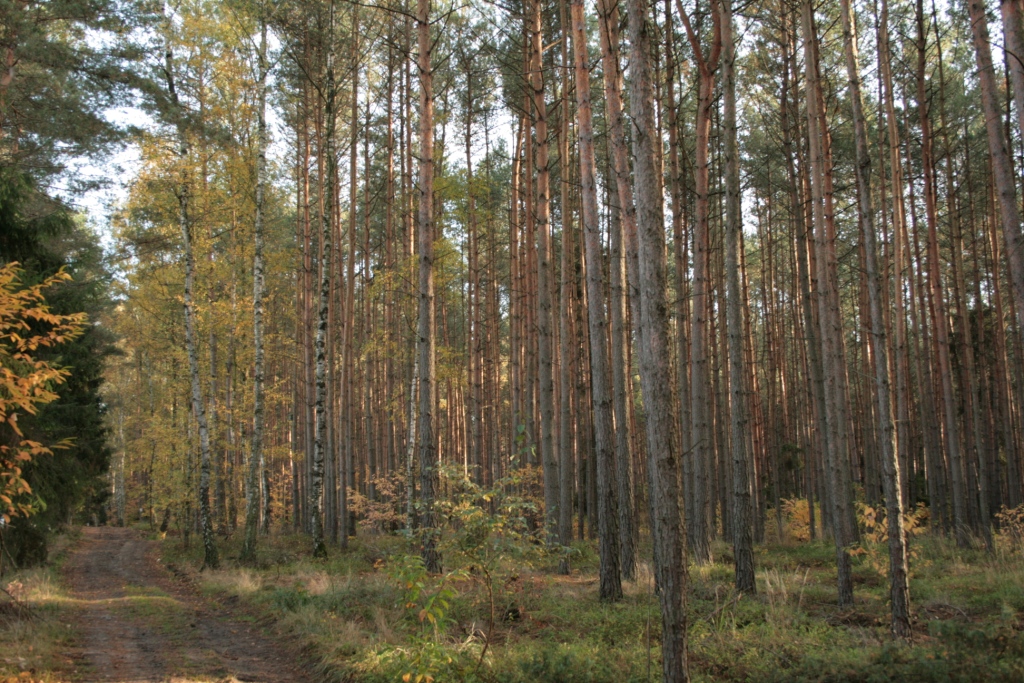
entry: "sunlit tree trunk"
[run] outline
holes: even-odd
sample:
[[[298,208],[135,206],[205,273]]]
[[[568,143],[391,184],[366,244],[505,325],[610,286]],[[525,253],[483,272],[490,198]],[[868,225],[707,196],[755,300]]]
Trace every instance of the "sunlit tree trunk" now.
[[[569,26],[564,0],[559,3],[560,22],[563,27],[561,38],[562,85],[560,98],[559,149],[562,238],[560,273],[559,350],[559,512],[558,526],[559,542],[566,547],[571,543],[575,465],[576,461],[577,427],[573,418],[573,403],[579,404],[579,397],[574,395],[575,347],[576,330],[573,325],[572,308],[579,305],[575,300],[571,264],[575,261],[573,215],[569,197],[570,185],[573,181],[570,166],[570,116],[569,95],[571,74],[568,55]],[[570,568],[568,556],[563,556],[559,566],[560,573],[568,573]]]
[[[437,471],[436,436],[434,432],[434,407],[436,403],[436,362],[435,341],[436,333],[434,291],[434,169],[432,51],[430,24],[430,0],[417,0],[418,63],[420,86],[420,119],[419,124],[420,150],[418,222],[419,238],[419,306],[417,336],[419,380],[419,451],[422,514],[420,520],[422,531],[422,557],[428,572],[436,573],[441,571],[441,558],[436,546],[434,504]]]
[[[537,236],[537,314],[538,374],[539,387],[538,398],[541,423],[540,455],[543,471],[545,510],[545,521],[549,542],[557,540],[559,494],[558,461],[555,451],[554,418],[554,394],[551,310],[552,302],[549,145],[548,136],[547,111],[544,94],[545,86],[543,73],[542,8],[540,0],[533,0],[531,8],[531,22],[530,35],[531,43],[529,80],[532,97],[534,125],[534,170],[536,174],[533,197]]]
[[[628,372],[630,340],[627,318],[627,305],[633,312],[634,323],[639,319],[636,285],[636,214],[625,139],[621,96],[622,76],[618,55],[619,43],[619,19],[618,4],[605,0],[599,0],[597,7],[609,142],[609,159],[614,182],[615,205],[612,237],[612,351],[616,430],[616,465],[620,523],[620,539],[621,565],[624,575],[628,577],[636,562],[637,524],[633,503],[632,450],[629,399],[631,392],[631,377]]]

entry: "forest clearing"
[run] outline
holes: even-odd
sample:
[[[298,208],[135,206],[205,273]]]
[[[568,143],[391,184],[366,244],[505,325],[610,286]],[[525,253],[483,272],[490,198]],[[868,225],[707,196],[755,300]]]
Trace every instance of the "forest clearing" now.
[[[581,0],[0,0],[0,673],[16,680],[325,680],[408,683],[566,681],[1022,681],[1024,664],[1024,0]]]

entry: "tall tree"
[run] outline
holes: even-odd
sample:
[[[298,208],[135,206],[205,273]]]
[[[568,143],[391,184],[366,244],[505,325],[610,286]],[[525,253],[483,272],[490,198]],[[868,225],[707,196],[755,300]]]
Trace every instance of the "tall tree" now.
[[[1024,344],[1024,231],[1022,231],[1020,210],[1016,197],[1016,187],[1009,144],[1000,111],[999,94],[992,58],[988,19],[984,0],[967,0],[967,4],[978,68],[978,72],[989,150],[999,207],[1018,330]],[[1019,6],[1011,0],[1002,2],[1004,26],[1011,78],[1021,132],[1024,136],[1024,63],[1024,41],[1021,36],[1022,29]]]
[[[196,336],[196,318],[193,299],[193,291],[195,276],[195,259],[193,249],[193,233],[189,207],[191,180],[189,173],[190,151],[186,113],[178,94],[174,56],[168,35],[165,50],[164,70],[170,107],[169,113],[176,129],[179,161],[179,178],[175,192],[178,205],[178,225],[184,246],[185,275],[183,303],[185,323],[185,341],[190,373],[192,410],[199,433],[200,451],[199,510],[204,549],[204,568],[216,569],[219,565],[219,555],[215,543],[210,506],[211,447],[205,404],[202,394]]]
[[[826,479],[834,540],[836,544],[838,601],[841,606],[851,604],[853,600],[852,569],[848,546],[852,539],[845,523],[845,501],[847,494],[841,471],[847,465],[843,434],[847,428],[840,409],[842,387],[838,377],[845,370],[838,365],[842,355],[838,350],[841,339],[836,338],[837,327],[841,328],[832,300],[838,294],[831,289],[833,281],[828,266],[828,253],[831,240],[826,223],[826,156],[823,147],[827,142],[827,131],[821,130],[824,117],[822,88],[819,75],[818,40],[814,23],[812,3],[808,0],[802,6],[806,78],[807,126],[811,205],[814,236],[814,261],[818,284],[817,301],[818,324],[822,350],[824,420],[825,434],[823,451],[826,465]]]
[[[935,171],[934,144],[930,116],[930,100],[927,90],[926,57],[925,53],[927,46],[923,0],[917,0],[916,7],[917,41],[917,98],[918,116],[921,133],[921,152],[925,210],[927,228],[928,280],[932,318],[936,343],[943,410],[942,414],[946,449],[949,456],[952,485],[953,520],[958,544],[965,546],[969,543],[967,492],[965,488],[965,465],[960,440],[960,430],[956,415],[956,400],[954,395],[947,313],[942,283],[938,241],[938,202]]]
[[[726,225],[725,234],[726,297],[731,401],[730,417],[733,482],[732,534],[734,547],[735,581],[737,590],[751,594],[756,593],[753,547],[753,514],[751,502],[751,486],[748,476],[749,465],[747,399],[745,388],[746,374],[744,366],[742,309],[745,298],[740,288],[739,266],[742,225],[741,206],[740,165],[737,135],[734,21],[731,0],[720,0],[722,47],[723,124],[725,135]]]
[[[433,114],[434,100],[433,85],[432,44],[430,28],[430,0],[418,0],[416,14],[420,97],[419,128],[419,196],[417,217],[419,273],[419,294],[417,338],[417,348],[419,372],[419,452],[423,539],[422,554],[427,570],[435,573],[441,571],[441,558],[436,546],[434,511],[435,482],[437,477],[436,460],[436,436],[434,430],[434,409],[436,405],[436,319],[434,280],[434,161]]]
[[[627,396],[631,382],[627,374],[629,339],[627,320],[627,304],[633,312],[634,329],[639,317],[636,284],[636,213],[625,136],[622,105],[622,73],[619,61],[619,3],[601,0],[597,5],[605,100],[606,119],[609,131],[609,157],[617,201],[613,202],[612,253],[612,335],[613,383],[615,388],[616,450],[616,466],[619,507],[621,567],[626,577],[635,574],[637,537],[638,533],[633,507],[631,442],[629,438],[630,420]]]
[[[681,683],[689,680],[687,657],[686,583],[687,557],[680,512],[678,482],[679,454],[672,434],[674,421],[671,392],[669,360],[671,352],[668,330],[668,308],[665,285],[665,246],[662,185],[657,148],[661,145],[654,115],[654,90],[650,56],[651,52],[649,12],[646,0],[630,0],[628,7],[629,38],[631,46],[629,80],[635,166],[639,302],[639,319],[633,322],[639,339],[639,363],[641,387],[645,408],[653,534],[655,550],[655,569],[662,614],[662,644],[663,678],[666,683]]]
[[[538,398],[541,423],[540,455],[543,471],[546,527],[551,542],[557,538],[559,492],[558,461],[555,451],[554,420],[554,389],[551,310],[552,302],[549,143],[543,67],[542,0],[533,0],[531,5],[530,24],[530,53],[529,82],[531,91],[534,128],[534,214],[537,234],[537,292]]]
[[[713,24],[710,49],[705,51],[701,44],[701,38],[682,6],[681,0],[677,0],[677,7],[696,59],[698,74],[698,92],[695,134],[694,180],[696,199],[694,208],[692,318],[690,339],[691,387],[690,391],[692,428],[691,444],[694,475],[692,517],[688,519],[689,541],[696,562],[704,564],[711,561],[710,545],[712,525],[712,462],[715,456],[710,409],[712,399],[708,357],[708,315],[711,309],[709,277],[710,257],[710,168],[709,145],[716,73],[722,53],[722,30],[719,0],[711,0],[711,12]]]
[[[327,550],[324,538],[324,464],[328,449],[328,418],[329,406],[327,394],[327,338],[331,289],[333,204],[335,200],[336,155],[334,144],[337,113],[336,106],[335,47],[335,2],[330,0],[326,25],[326,79],[324,91],[324,149],[325,163],[321,182],[322,192],[320,222],[319,295],[315,344],[315,433],[309,497],[310,531],[312,536],[313,554],[314,558],[326,558]]]
[[[619,549],[617,492],[614,483],[615,460],[614,453],[612,394],[609,387],[608,328],[605,307],[601,241],[597,197],[593,122],[589,83],[590,79],[585,16],[582,0],[572,0],[570,7],[576,88],[583,223],[586,253],[588,314],[590,338],[591,390],[593,399],[598,498],[598,532],[600,551],[600,595],[603,600],[618,600],[622,596]]]
[[[858,215],[866,265],[865,275],[870,309],[871,353],[874,363],[874,391],[878,438],[883,471],[882,481],[885,496],[889,542],[891,629],[894,635],[903,638],[910,636],[908,570],[899,463],[891,409],[892,401],[886,332],[882,308],[882,291],[877,252],[874,209],[871,191],[871,159],[867,137],[867,127],[860,86],[860,71],[855,18],[850,0],[842,0],[841,9],[849,93],[854,122]]]
[[[257,153],[255,173],[256,194],[255,199],[253,275],[253,340],[255,353],[253,375],[253,420],[250,450],[245,481],[246,510],[245,517],[245,533],[240,559],[243,563],[255,561],[257,530],[260,514],[261,491],[259,484],[259,474],[262,468],[263,456],[265,354],[263,317],[264,307],[263,298],[265,282],[264,243],[267,137],[266,115],[268,62],[267,55],[267,18],[260,13],[260,41],[257,56],[258,77],[257,82],[258,96],[257,125]]]

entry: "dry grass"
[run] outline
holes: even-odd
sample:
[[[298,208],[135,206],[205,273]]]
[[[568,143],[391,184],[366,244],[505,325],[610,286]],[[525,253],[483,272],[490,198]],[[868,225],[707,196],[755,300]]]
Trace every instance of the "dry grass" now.
[[[250,594],[260,590],[264,584],[264,577],[248,569],[222,569],[205,572],[204,579],[206,586],[212,590],[229,594],[242,596]]]
[[[570,577],[555,573],[556,562],[504,567],[495,585],[495,622],[487,655],[486,676],[472,676],[489,620],[489,603],[479,575],[473,573],[455,582],[459,594],[448,611],[445,628],[434,635],[404,605],[403,588],[389,570],[393,557],[416,551],[403,539],[376,536],[356,539],[347,553],[334,552],[326,564],[301,555],[257,571],[238,569],[202,575],[207,588],[237,594],[276,619],[282,636],[299,641],[319,659],[324,676],[369,683],[399,680],[408,672],[434,666],[437,681],[497,680],[506,683],[553,681],[600,683],[646,681],[649,663],[655,680],[659,672],[660,615],[650,562],[641,562],[636,581],[624,583],[624,600],[612,606],[597,600],[596,554],[592,546],[581,544]],[[835,606],[834,547],[825,542],[772,544],[756,547],[758,594],[738,596],[732,588],[733,573],[727,545],[715,543],[716,562],[690,570],[689,607],[691,670],[695,681],[921,680],[969,681],[982,674],[989,680],[1020,680],[1024,652],[1024,562],[1007,551],[988,558],[981,550],[959,550],[943,539],[918,535],[913,542],[920,555],[913,560],[911,587],[916,618],[913,646],[893,644],[887,630],[887,581],[864,558],[854,558],[855,606],[841,610]],[[273,539],[265,552],[296,545],[295,538]]]
[[[4,588],[19,602],[17,607],[6,594],[0,593],[0,677],[17,676],[29,671],[33,680],[48,682],[63,679],[59,672],[67,664],[61,653],[72,636],[68,615],[71,602],[52,567],[23,570],[4,577]]]

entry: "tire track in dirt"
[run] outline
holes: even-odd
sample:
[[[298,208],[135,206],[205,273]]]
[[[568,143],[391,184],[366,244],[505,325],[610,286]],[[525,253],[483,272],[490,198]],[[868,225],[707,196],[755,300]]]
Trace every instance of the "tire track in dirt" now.
[[[65,575],[72,594],[76,647],[66,654],[74,663],[73,680],[85,682],[126,683],[188,683],[194,681],[242,681],[256,683],[303,683],[312,680],[298,664],[295,657],[234,610],[198,596],[192,587],[172,577],[157,561],[157,542],[144,540],[135,530],[109,527],[87,527],[65,565]]]

